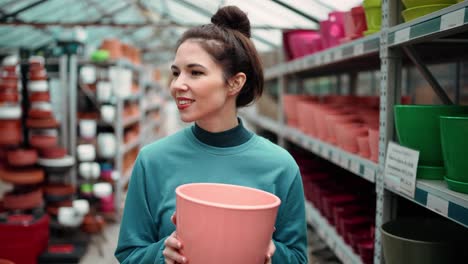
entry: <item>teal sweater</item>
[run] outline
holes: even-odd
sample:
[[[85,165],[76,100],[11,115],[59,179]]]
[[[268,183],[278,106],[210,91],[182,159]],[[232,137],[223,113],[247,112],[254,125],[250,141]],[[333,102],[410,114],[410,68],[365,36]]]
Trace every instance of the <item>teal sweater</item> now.
[[[276,249],[273,259],[273,264],[307,264],[307,247],[305,213],[303,189],[298,167],[288,152],[267,140],[248,131],[241,124],[236,129],[219,133],[209,133],[196,126],[185,129],[142,148],[135,163],[130,182],[115,256],[122,263],[145,263],[164,264],[163,252],[165,239],[176,229],[170,219],[175,210],[175,188],[181,184],[197,182],[209,182],[242,185],[265,190],[278,196],[282,202],[278,212],[273,239]]]

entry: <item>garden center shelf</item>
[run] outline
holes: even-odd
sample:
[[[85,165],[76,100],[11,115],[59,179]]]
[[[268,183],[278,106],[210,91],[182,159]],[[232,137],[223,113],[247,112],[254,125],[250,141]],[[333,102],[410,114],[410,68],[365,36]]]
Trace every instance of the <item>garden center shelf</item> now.
[[[321,75],[334,74],[355,69],[362,71],[366,69],[377,69],[379,66],[379,47],[380,35],[377,33],[372,35],[329,49],[272,67],[265,70],[265,79],[268,80],[284,75],[293,74],[302,74],[308,77]]]
[[[468,2],[466,1],[460,3],[416,19],[412,21],[389,28],[388,41],[388,46],[405,45],[439,39],[444,37],[456,35],[458,33],[466,31],[468,27]]]
[[[440,180],[417,180],[415,194],[414,198],[408,196],[399,192],[397,183],[390,181],[387,176],[385,179],[385,188],[403,197],[413,201],[431,210],[468,228],[468,195],[450,190],[448,188],[445,182]]]
[[[343,150],[337,147],[317,139],[311,137],[294,128],[282,125],[275,121],[257,114],[251,114],[243,113],[242,116],[248,121],[277,134],[313,153],[367,180],[374,183],[378,165],[371,161],[349,152]]]
[[[342,238],[337,233],[334,227],[331,226],[328,222],[313,205],[313,204],[306,200],[306,215],[307,223],[313,227],[317,232],[320,237],[335,253],[338,258],[345,264],[361,264],[362,262],[359,256],[354,253],[351,247],[344,242]]]

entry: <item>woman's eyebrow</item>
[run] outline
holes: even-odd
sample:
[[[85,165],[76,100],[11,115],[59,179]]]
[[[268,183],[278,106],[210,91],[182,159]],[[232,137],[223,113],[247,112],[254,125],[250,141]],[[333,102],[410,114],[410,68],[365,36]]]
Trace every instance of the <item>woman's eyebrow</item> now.
[[[187,67],[187,68],[200,67],[205,69],[207,68],[202,65],[197,63],[190,63],[192,64],[188,64]]]

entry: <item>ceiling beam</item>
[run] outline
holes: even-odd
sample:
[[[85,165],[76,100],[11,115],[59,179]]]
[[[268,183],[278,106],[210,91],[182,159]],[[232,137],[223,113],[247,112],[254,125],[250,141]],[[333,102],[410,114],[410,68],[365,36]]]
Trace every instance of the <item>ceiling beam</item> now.
[[[306,18],[316,23],[320,23],[320,20],[307,14],[296,8],[283,2],[279,0],[271,0],[275,3],[285,8]]]
[[[152,26],[165,27],[171,27],[188,28],[202,25],[201,24],[195,23],[188,24],[188,23],[181,24],[176,22],[171,21],[159,22],[155,24],[151,23],[124,23],[106,22],[98,20],[100,21],[82,22],[60,22],[56,21],[52,22],[25,21],[21,20],[15,21],[0,21],[0,26],[29,26],[33,27],[40,28],[55,26],[59,26],[67,28],[72,27],[78,26],[87,27],[94,27],[98,26],[105,27],[130,28],[136,28]],[[274,27],[263,25],[258,25],[256,26],[251,26],[251,29],[276,30],[283,30],[302,29],[295,27]]]
[[[205,16],[210,17],[213,15],[210,11],[207,10],[193,4],[185,0],[176,0],[176,2],[181,3],[181,4],[186,6],[190,8],[189,9],[193,10]],[[252,38],[253,38],[269,46],[273,47],[277,47],[278,46],[269,41],[265,39],[252,34]],[[261,29],[274,29],[273,27],[269,26]],[[253,29],[254,27],[252,27],[251,25],[251,29]],[[260,29],[257,27],[255,27],[257,29]]]
[[[23,12],[35,7],[48,1],[49,0],[39,0],[28,5],[13,12],[6,14],[1,17],[0,16],[0,21],[6,21],[10,18],[16,18],[16,16]]]

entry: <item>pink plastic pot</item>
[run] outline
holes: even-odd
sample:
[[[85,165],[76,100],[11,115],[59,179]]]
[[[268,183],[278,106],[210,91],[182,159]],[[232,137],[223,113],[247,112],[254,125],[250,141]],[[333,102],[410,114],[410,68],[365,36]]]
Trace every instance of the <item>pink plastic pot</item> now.
[[[330,48],[336,46],[340,44],[340,39],[345,38],[344,25],[344,12],[335,11],[330,13],[327,21],[321,21],[320,23],[321,29],[320,27],[320,32],[322,36],[322,39],[326,39],[322,42],[325,48]]]
[[[367,136],[357,137],[358,149],[358,153],[361,157],[366,158],[370,158],[370,152],[369,141],[369,137]]]
[[[316,99],[310,98],[312,99],[300,100],[297,104],[297,109],[298,115],[297,113],[298,126],[300,130],[309,135],[312,136],[316,134],[316,130],[314,124],[315,124],[313,120],[313,113],[315,110],[317,106],[317,99]]]
[[[379,131],[380,130],[371,128],[370,130],[369,128],[369,139],[370,155],[370,159],[375,162],[379,162],[378,161],[379,152],[378,154],[379,146]]]
[[[287,124],[291,126],[296,127],[298,126],[298,120],[297,105],[299,101],[303,100],[307,100],[308,96],[304,95],[290,94],[286,94],[284,95],[283,96],[283,105],[286,118],[287,122]]]
[[[286,55],[288,60],[294,59],[305,56],[305,55],[312,54],[320,50],[321,50],[321,46],[317,46],[317,39],[320,40],[321,36],[318,31],[310,30],[291,30],[283,33],[283,41]]]
[[[252,188],[225,184],[203,183],[184,184],[176,188],[176,202],[177,234],[183,245],[182,253],[191,264],[236,264],[241,263],[264,264],[265,256],[274,231],[274,226],[279,206],[281,202],[279,198],[267,192]]]

